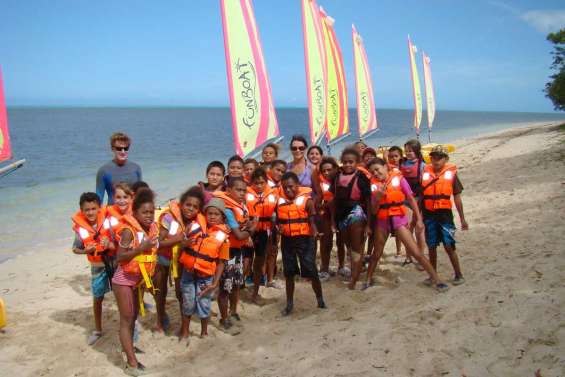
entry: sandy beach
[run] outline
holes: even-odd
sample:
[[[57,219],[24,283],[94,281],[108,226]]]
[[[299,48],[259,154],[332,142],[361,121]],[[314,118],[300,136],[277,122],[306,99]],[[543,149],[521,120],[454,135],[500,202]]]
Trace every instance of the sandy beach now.
[[[139,358],[155,376],[534,376],[537,370],[543,376],[565,376],[565,128],[550,124],[532,125],[472,139],[456,141],[457,151],[450,158],[457,164],[464,188],[463,200],[470,231],[457,233],[458,248],[466,283],[441,294],[421,284],[426,276],[410,265],[404,267],[392,257],[394,242],[387,243],[387,255],[377,274],[377,285],[365,291],[350,292],[336,276],[323,285],[329,310],[316,310],[314,297],[308,283],[297,283],[295,313],[287,319],[279,315],[284,303],[284,290],[261,288],[263,306],[250,305],[244,294],[240,312],[243,320],[230,335],[220,331],[215,317],[207,340],[193,336],[189,346],[178,342],[173,330],[168,337],[151,331],[156,318],[153,309],[141,321],[143,326],[139,346],[146,353]],[[0,376],[122,376],[123,363],[117,334],[118,314],[113,295],[106,296],[103,315],[105,335],[94,347],[87,346],[86,340],[92,329],[90,273],[86,258],[72,254],[69,245],[46,245],[40,250],[26,250],[25,254],[0,264],[0,297],[6,302],[9,324],[0,334]],[[180,322],[177,301],[169,291],[168,310],[174,330]],[[446,255],[439,250],[439,275],[448,280],[452,272]],[[193,321],[192,331],[196,336],[200,331],[199,321]],[[154,303],[147,294],[146,301]]]

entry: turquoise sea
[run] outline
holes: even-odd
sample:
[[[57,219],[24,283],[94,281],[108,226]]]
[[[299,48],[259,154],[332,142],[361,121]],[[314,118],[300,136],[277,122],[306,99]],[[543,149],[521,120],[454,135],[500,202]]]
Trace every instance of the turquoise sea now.
[[[76,209],[79,195],[85,191],[94,191],[96,170],[111,158],[108,140],[113,131],[124,131],[132,137],[133,143],[130,152],[130,159],[140,164],[143,170],[144,178],[157,193],[159,202],[164,202],[203,178],[205,165],[213,159],[227,160],[234,152],[232,143],[231,112],[226,108],[8,108],[8,114],[14,157],[27,159],[26,165],[9,176],[0,179],[0,262],[19,253],[57,247],[63,252],[69,252],[72,235],[69,218]],[[565,119],[563,114],[439,111],[434,124],[433,141],[445,142],[513,127],[530,122],[551,122]],[[412,126],[412,110],[377,110],[381,130],[366,140],[371,146],[401,144],[415,135]],[[288,109],[277,110],[280,132],[286,137],[284,157],[288,157],[286,145],[289,137],[296,133],[308,134],[308,109]],[[353,129],[352,136],[333,149],[334,154],[356,138],[357,115],[355,110],[350,110],[350,121]],[[422,130],[422,140],[427,141],[425,124]]]

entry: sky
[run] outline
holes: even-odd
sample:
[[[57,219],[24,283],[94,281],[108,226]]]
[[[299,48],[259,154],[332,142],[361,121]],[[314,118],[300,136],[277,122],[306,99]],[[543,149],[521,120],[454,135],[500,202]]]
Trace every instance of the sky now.
[[[7,106],[229,106],[219,0],[181,0],[177,1],[119,0],[78,1],[74,0],[1,0],[0,5],[0,59]],[[409,33],[415,45],[430,55],[438,110],[517,111],[550,112],[554,109],[542,91],[550,73],[552,45],[546,41],[547,33],[565,27],[565,5],[564,1],[500,0],[317,0],[319,4],[336,20],[335,28],[342,50],[347,78],[350,107],[355,107],[351,23],[355,24],[364,41],[373,80],[376,107],[408,109],[413,107],[406,38]],[[307,101],[300,0],[254,0],[254,8],[276,107],[307,107]]]

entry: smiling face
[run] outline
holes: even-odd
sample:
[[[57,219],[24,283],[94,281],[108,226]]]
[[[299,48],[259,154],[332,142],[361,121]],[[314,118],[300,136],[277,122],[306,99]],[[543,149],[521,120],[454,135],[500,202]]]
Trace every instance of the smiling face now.
[[[129,209],[131,205],[132,200],[132,196],[127,194],[124,190],[118,188],[115,190],[114,197],[114,202],[118,207],[121,213],[125,213],[130,210]]]
[[[143,204],[134,212],[134,216],[136,219],[145,230],[148,230],[154,221],[155,207],[153,202],[148,202]]]
[[[322,154],[320,152],[317,148],[312,148],[308,153],[307,157],[310,162],[315,165],[318,165],[320,162],[322,158]]]
[[[207,207],[205,211],[206,221],[209,226],[218,225],[223,223],[223,215],[221,211],[218,208],[214,207]]]
[[[376,163],[369,165],[369,170],[372,175],[376,178],[381,181],[386,181],[387,178],[388,180],[388,170],[387,166],[386,166]]]
[[[320,166],[320,171],[324,178],[328,180],[329,181],[333,181],[334,178],[337,172],[337,169],[330,163],[325,163]]]
[[[100,208],[100,205],[95,201],[91,201],[93,202],[84,202],[81,207],[81,210],[84,215],[87,219],[90,224],[92,225],[96,224],[97,219]]]
[[[112,150],[114,157],[114,161],[118,163],[119,164],[124,164],[127,160],[128,159],[129,147],[130,146],[127,142],[121,141],[115,141],[113,145],[112,146]]]
[[[355,171],[357,164],[357,156],[348,153],[343,155],[341,160],[342,164],[342,169],[345,174],[351,174]]]
[[[417,156],[415,152],[409,144],[407,144],[404,146],[406,157],[409,160],[414,160],[418,157]]]
[[[277,157],[277,152],[274,148],[269,146],[270,147],[265,147],[262,152],[262,156],[263,162],[267,163],[268,164],[275,160]]]
[[[292,156],[293,156],[294,160],[300,160],[304,158],[305,150],[306,150],[306,146],[302,141],[298,140],[293,140],[290,147]]]
[[[211,167],[207,174],[207,180],[209,185],[213,188],[217,188],[221,186],[224,178],[222,169],[218,167]]]
[[[292,178],[290,178],[283,181],[282,180],[282,185],[284,192],[286,196],[289,200],[293,200],[296,196],[298,192],[299,188],[299,184]]]
[[[183,203],[181,203],[181,209],[182,215],[184,219],[189,221],[195,218],[197,215],[200,209],[201,203],[199,199],[195,197],[190,197],[189,195]]]
[[[244,174],[246,177],[250,177],[253,172],[254,171],[256,167],[255,163],[248,163],[244,165]]]
[[[228,176],[231,177],[242,177],[243,175],[243,164],[241,161],[235,160],[237,161],[232,161],[228,166]]]

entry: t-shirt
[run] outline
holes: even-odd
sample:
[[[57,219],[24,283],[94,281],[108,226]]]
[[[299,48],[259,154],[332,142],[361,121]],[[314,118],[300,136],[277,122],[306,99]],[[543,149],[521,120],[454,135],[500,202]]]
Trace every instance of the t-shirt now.
[[[109,205],[113,204],[114,184],[124,182],[130,185],[142,180],[142,174],[140,166],[137,164],[128,160],[123,165],[119,165],[112,161],[109,162],[99,168],[96,178],[96,192],[102,203],[106,192],[108,196],[108,203]]]
[[[238,229],[240,227],[232,210],[231,209],[227,209],[225,210],[226,218],[226,223],[228,227],[232,230],[234,229]]]
[[[422,205],[422,213],[425,218],[432,218],[440,222],[444,222],[453,223],[453,214],[451,209],[440,209],[433,211],[429,211],[425,209],[424,205]],[[463,189],[463,186],[456,173],[453,180],[453,195],[458,195],[462,193]]]

